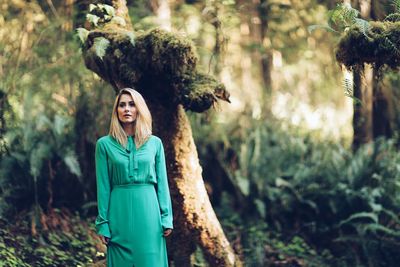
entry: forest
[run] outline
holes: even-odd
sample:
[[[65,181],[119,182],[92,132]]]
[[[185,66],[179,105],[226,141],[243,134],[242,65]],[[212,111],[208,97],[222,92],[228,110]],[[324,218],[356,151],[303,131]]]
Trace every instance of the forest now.
[[[95,221],[98,211],[95,153],[97,139],[109,133],[111,116],[116,95],[123,88],[135,88],[146,101],[152,114],[153,132],[163,142],[173,211],[174,229],[166,239],[169,267],[197,266],[344,267],[398,267],[400,259],[400,90],[400,0],[147,0],[2,0],[0,4],[0,267],[106,266],[107,249],[96,232]]]

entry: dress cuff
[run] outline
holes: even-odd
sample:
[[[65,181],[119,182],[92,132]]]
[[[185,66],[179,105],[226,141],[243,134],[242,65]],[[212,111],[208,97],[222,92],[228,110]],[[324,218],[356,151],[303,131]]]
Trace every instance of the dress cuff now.
[[[95,224],[96,230],[99,235],[102,235],[106,237],[111,238],[111,235],[109,227],[108,220],[101,220],[101,218],[97,217]]]
[[[162,226],[164,230],[169,228],[172,229],[173,229],[173,225],[172,222],[162,221]]]

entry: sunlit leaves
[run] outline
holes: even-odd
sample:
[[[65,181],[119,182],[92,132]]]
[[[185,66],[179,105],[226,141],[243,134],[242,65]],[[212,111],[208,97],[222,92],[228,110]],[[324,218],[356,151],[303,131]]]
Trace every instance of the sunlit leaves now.
[[[400,13],[400,0],[393,0],[393,5],[395,9],[396,12],[399,13]]]
[[[114,17],[115,15],[115,10],[112,6],[105,4],[98,4],[99,8],[103,8],[109,16]]]
[[[94,26],[98,26],[98,23],[100,19],[101,18],[97,16],[92,14],[87,14],[86,17],[87,21],[88,21],[94,25]]]
[[[348,30],[350,26],[356,25],[360,28],[364,35],[367,36],[367,32],[370,28],[368,21],[362,19],[358,17],[360,13],[358,10],[353,8],[350,4],[346,3],[341,3],[336,6],[333,10],[328,11],[328,21],[327,25],[312,25],[308,27],[309,33],[316,29],[323,29],[327,30],[331,32],[342,33]]]
[[[68,151],[68,152],[64,157],[63,159],[65,163],[68,167],[71,172],[72,173],[79,177],[82,175],[79,163],[77,157],[74,152],[70,151]]]
[[[124,19],[122,17],[116,16],[114,7],[111,6],[106,4],[90,4],[89,9],[89,14],[86,15],[87,21],[89,21],[93,25],[97,27],[98,26],[107,22],[112,21],[116,23],[124,26],[126,23]]]
[[[130,42],[132,45],[133,47],[135,44],[135,36],[134,32],[130,31],[131,32],[127,32],[126,34],[129,38]]]
[[[369,38],[367,33],[370,28],[370,25],[368,21],[362,19],[356,18],[355,17],[355,21],[354,24],[359,27],[359,28],[364,35],[365,36],[368,38]]]
[[[94,38],[94,42],[93,46],[95,50],[96,55],[102,60],[106,53],[106,50],[108,47],[110,43],[110,41],[103,37],[96,37],[98,38]]]
[[[89,31],[84,28],[77,28],[77,30],[76,31],[79,38],[82,44],[84,44],[86,41],[89,34]]]

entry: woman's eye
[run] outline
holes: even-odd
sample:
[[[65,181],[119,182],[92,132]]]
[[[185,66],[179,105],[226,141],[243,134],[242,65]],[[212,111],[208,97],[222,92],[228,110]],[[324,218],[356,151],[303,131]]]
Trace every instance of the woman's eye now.
[[[126,104],[123,103],[119,104],[119,107],[123,108],[125,105]]]
[[[130,107],[134,107],[135,106],[134,102],[130,102],[129,105]]]

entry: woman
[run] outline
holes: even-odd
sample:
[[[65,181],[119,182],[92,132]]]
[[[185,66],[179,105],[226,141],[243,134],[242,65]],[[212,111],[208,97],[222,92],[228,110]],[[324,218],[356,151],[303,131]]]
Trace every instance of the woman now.
[[[161,267],[168,266],[167,254],[165,237],[170,235],[173,228],[172,208],[168,183],[163,144],[160,138],[152,134],[152,120],[150,112],[143,98],[136,90],[126,88],[121,90],[116,98],[113,109],[109,134],[97,140],[95,155],[98,205],[98,215],[95,222],[97,232],[102,242],[107,245],[107,267]]]

